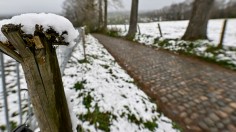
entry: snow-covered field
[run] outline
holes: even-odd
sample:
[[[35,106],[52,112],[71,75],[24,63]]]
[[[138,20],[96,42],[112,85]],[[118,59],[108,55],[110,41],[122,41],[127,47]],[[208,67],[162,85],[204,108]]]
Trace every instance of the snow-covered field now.
[[[155,38],[160,36],[160,35],[157,24],[160,23],[164,39],[165,38],[173,38],[171,39],[181,38],[183,35],[188,25],[188,22],[190,21],[185,20],[183,21],[167,21],[148,23],[139,23],[141,34],[149,35],[150,37]],[[209,39],[215,44],[218,44],[219,42],[220,37],[224,19],[216,19],[214,20],[210,20],[208,24],[208,31],[207,29]],[[236,19],[228,19],[228,21],[226,29],[225,37],[224,41],[224,45],[236,47],[236,26],[235,28],[236,23]],[[112,25],[109,27],[115,27],[119,28],[123,31],[124,35],[126,33],[124,25]]]
[[[219,40],[222,30],[223,23],[224,19],[217,19],[215,20],[210,20],[208,26],[208,36],[209,40],[200,40],[192,42],[185,41],[181,40],[181,36],[182,37],[188,25],[188,21],[167,21],[159,22],[162,30],[163,36],[161,38],[158,28],[158,22],[148,23],[139,23],[140,33],[137,33],[133,41],[137,41],[140,43],[156,48],[160,48],[172,51],[176,53],[182,53],[189,54],[200,57],[205,59],[222,65],[231,69],[236,70],[236,30],[235,26],[236,22],[236,19],[228,19],[223,46],[220,50],[217,46],[219,44]],[[119,31],[119,35],[123,36],[127,34],[127,30],[125,30],[129,28],[122,25],[110,25],[109,28],[115,31]]]

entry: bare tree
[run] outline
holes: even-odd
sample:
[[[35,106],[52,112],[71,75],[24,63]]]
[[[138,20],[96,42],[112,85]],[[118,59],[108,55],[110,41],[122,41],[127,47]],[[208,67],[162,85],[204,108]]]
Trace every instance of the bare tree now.
[[[98,26],[99,29],[103,27],[104,26],[103,13],[103,0],[98,0],[99,2],[99,17],[98,15],[99,19],[98,17],[99,21],[99,28]],[[106,0],[104,0],[104,1],[105,1]]]
[[[134,38],[135,35],[137,31],[138,14],[138,6],[139,0],[132,0],[131,10],[130,19],[130,24],[128,34],[127,33],[126,37],[131,39]]]
[[[210,17],[210,13],[214,3],[214,0],[195,0],[194,4],[193,5],[192,13],[188,27],[183,37],[181,38],[184,40],[192,40],[203,39],[207,39],[207,29],[208,21]]]
[[[102,29],[105,30],[107,29],[107,17],[108,5],[108,1],[106,0],[104,0],[104,24]]]
[[[68,18],[74,25],[75,26],[87,26],[87,28],[91,31],[99,30],[101,31],[105,31],[107,27],[108,19],[107,21],[108,13],[108,5],[110,5],[113,7],[122,7],[122,3],[121,0],[77,0],[69,0],[65,1],[63,6],[64,12],[63,11],[64,16]]]
[[[113,0],[107,1],[109,0],[103,0],[103,3],[102,0],[99,0],[99,20],[101,19],[102,21],[101,26],[102,24],[101,29],[98,30],[106,31],[108,22],[108,5],[109,5],[116,8],[118,7],[122,7],[123,6],[121,0]],[[103,9],[102,7],[103,4]]]
[[[74,25],[75,26],[87,26],[87,29],[92,31],[97,29],[99,24],[99,21],[97,16],[99,15],[98,12],[98,0],[69,0],[65,1],[63,6],[64,12],[64,16],[68,18]]]

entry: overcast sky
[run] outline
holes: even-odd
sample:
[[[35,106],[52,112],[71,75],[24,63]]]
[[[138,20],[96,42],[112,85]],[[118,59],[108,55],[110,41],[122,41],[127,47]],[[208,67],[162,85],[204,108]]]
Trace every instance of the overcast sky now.
[[[64,0],[0,0],[0,15],[19,14],[23,13],[36,12],[44,12],[61,13]],[[140,0],[139,7],[140,10],[148,10],[159,9],[162,7],[169,5],[173,3],[176,3],[184,1],[185,0]],[[131,0],[122,0],[124,4],[124,8],[126,8],[121,10],[129,10],[130,8],[130,6]]]

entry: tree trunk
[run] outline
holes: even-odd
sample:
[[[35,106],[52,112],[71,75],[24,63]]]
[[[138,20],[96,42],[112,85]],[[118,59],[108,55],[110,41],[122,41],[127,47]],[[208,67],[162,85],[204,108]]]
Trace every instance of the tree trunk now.
[[[36,46],[30,47],[28,42],[24,41],[21,35],[21,26],[17,26],[9,24],[2,27],[2,31],[7,38],[14,47],[18,52],[12,51],[18,54],[18,57],[22,65],[25,74],[26,80],[28,87],[29,93],[34,110],[35,115],[37,119],[40,129],[40,131],[45,132],[60,132],[64,131],[68,132],[72,132],[72,126],[69,113],[66,99],[57,58],[55,50],[51,42],[49,42],[43,33],[36,33],[35,31],[35,36],[32,37]]]
[[[215,0],[195,0],[195,2],[193,4],[192,14],[190,20],[188,27],[183,37],[181,38],[184,40],[192,40],[203,39],[207,39],[207,29],[208,21],[210,16],[211,8],[213,7],[214,1]]]
[[[104,0],[104,24],[102,29],[105,31],[107,28],[107,18],[108,20],[107,15],[108,5],[108,1],[106,0]]]
[[[103,27],[104,24],[103,21],[103,11],[102,4],[102,0],[99,0],[99,28],[98,26],[99,30]]]
[[[130,22],[129,29],[128,33],[126,37],[130,39],[134,38],[137,31],[138,14],[138,6],[139,0],[132,0],[131,11],[130,18]]]

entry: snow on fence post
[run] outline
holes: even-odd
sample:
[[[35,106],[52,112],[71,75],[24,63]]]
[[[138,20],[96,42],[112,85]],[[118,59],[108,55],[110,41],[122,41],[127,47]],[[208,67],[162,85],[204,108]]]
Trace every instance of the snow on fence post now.
[[[160,24],[158,22],[158,28],[160,33],[160,37],[164,37],[163,36]]]
[[[227,24],[227,19],[225,19],[223,24],[222,31],[220,38],[220,41],[218,45],[218,48],[223,48],[223,44],[225,32]]]
[[[50,41],[44,33],[42,27],[36,25],[34,35],[24,35],[21,29],[21,25],[6,24],[1,27],[2,32],[8,40],[11,46],[7,46],[3,44],[0,45],[1,49],[7,54],[21,63],[26,79],[28,87],[29,93],[36,117],[41,131],[46,132],[58,132],[63,131],[72,132],[72,126],[69,112],[65,95],[61,76],[57,58],[55,50],[54,43]],[[56,32],[54,32],[52,31],[51,37],[56,37],[52,34]]]

